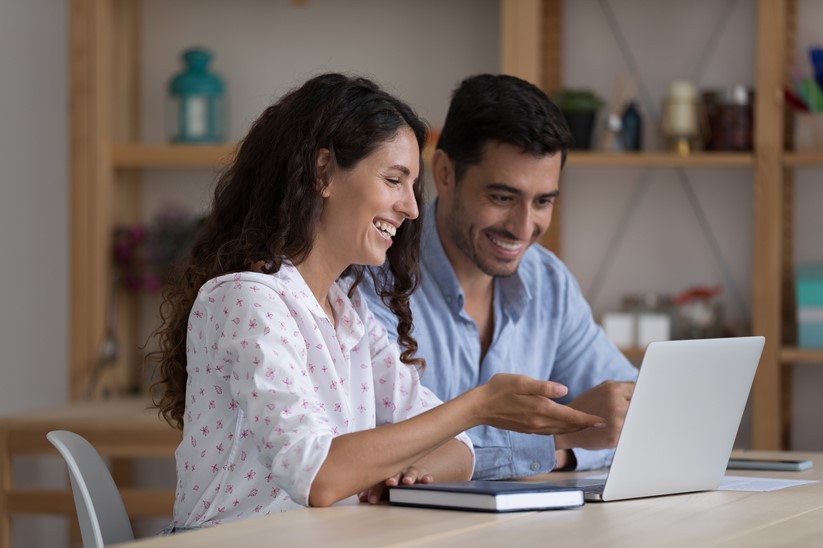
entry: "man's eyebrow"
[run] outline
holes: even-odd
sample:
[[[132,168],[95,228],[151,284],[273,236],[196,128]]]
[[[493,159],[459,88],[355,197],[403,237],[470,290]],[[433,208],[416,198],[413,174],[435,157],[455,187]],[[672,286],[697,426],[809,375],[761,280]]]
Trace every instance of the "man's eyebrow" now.
[[[491,183],[486,186],[486,190],[510,193],[519,196],[523,194],[521,190],[504,183]],[[560,192],[558,188],[554,190],[540,195],[539,198],[544,199],[549,199],[557,197]]]
[[[522,195],[522,191],[519,189],[511,186],[504,183],[491,183],[485,186],[486,190],[495,191],[500,191],[518,195]]]

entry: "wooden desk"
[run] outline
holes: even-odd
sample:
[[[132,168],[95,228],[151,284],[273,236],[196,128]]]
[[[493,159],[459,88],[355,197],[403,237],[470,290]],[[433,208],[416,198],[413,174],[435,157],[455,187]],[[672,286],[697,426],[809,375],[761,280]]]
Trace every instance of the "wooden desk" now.
[[[386,506],[347,505],[324,509],[304,509],[277,515],[250,519],[168,537],[156,537],[119,545],[123,548],[187,548],[241,546],[245,548],[279,546],[350,546],[360,548],[372,546],[469,546],[473,547],[526,546],[724,546],[728,547],[823,546],[823,482],[764,493],[717,491],[606,503],[587,503],[583,508],[559,511],[494,514],[418,509]],[[792,479],[823,480],[823,453],[811,454],[797,454],[814,459],[814,469],[804,472],[773,472],[735,471],[730,474]],[[780,453],[748,452],[759,456],[780,455]]]
[[[68,485],[65,491],[27,490],[15,489],[12,483],[12,468],[14,455],[58,454],[45,437],[49,431],[62,429],[75,432],[86,438],[103,457],[110,457],[114,475],[130,516],[143,517],[171,515],[174,497],[173,487],[167,490],[149,490],[132,488],[126,476],[131,459],[158,457],[172,457],[181,437],[180,433],[158,418],[156,410],[149,409],[149,400],[142,398],[131,398],[106,401],[82,402],[63,407],[0,418],[0,548],[9,548],[11,544],[10,522],[12,514],[19,513],[76,515],[74,503]]]

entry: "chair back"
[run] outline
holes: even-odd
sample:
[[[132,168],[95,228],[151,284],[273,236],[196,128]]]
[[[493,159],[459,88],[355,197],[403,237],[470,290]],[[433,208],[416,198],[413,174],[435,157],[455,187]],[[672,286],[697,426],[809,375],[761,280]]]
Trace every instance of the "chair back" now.
[[[67,463],[84,548],[104,548],[105,545],[133,540],[134,534],[122,498],[106,464],[91,444],[81,436],[69,431],[52,431],[47,434],[47,438],[58,450]]]

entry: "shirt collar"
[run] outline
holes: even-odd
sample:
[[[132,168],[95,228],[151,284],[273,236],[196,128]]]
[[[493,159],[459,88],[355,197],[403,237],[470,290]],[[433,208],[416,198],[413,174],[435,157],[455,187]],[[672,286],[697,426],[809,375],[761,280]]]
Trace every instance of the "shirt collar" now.
[[[329,299],[336,317],[336,324],[335,331],[342,345],[350,348],[360,340],[365,332],[365,328],[348,296],[350,281],[339,279],[329,289]],[[326,323],[331,324],[325,311],[317,301],[298,269],[290,261],[284,260],[280,270],[276,275],[284,281],[293,292],[296,298],[300,298],[318,323]]]
[[[426,206],[423,224],[420,253],[423,275],[431,278],[439,289],[450,309],[458,312],[463,309],[464,301],[464,294],[441,242],[436,219],[437,197]],[[517,270],[511,277],[495,277],[495,300],[506,304],[501,307],[502,312],[510,316],[513,320],[517,320],[523,313],[532,297],[522,271],[524,265],[522,260]]]

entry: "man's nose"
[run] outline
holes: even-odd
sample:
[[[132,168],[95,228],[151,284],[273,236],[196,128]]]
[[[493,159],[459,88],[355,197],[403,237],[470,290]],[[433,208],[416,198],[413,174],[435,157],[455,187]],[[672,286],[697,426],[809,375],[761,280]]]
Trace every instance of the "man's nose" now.
[[[534,213],[529,204],[523,204],[512,210],[509,221],[509,230],[520,240],[526,241],[530,239],[534,232]]]

